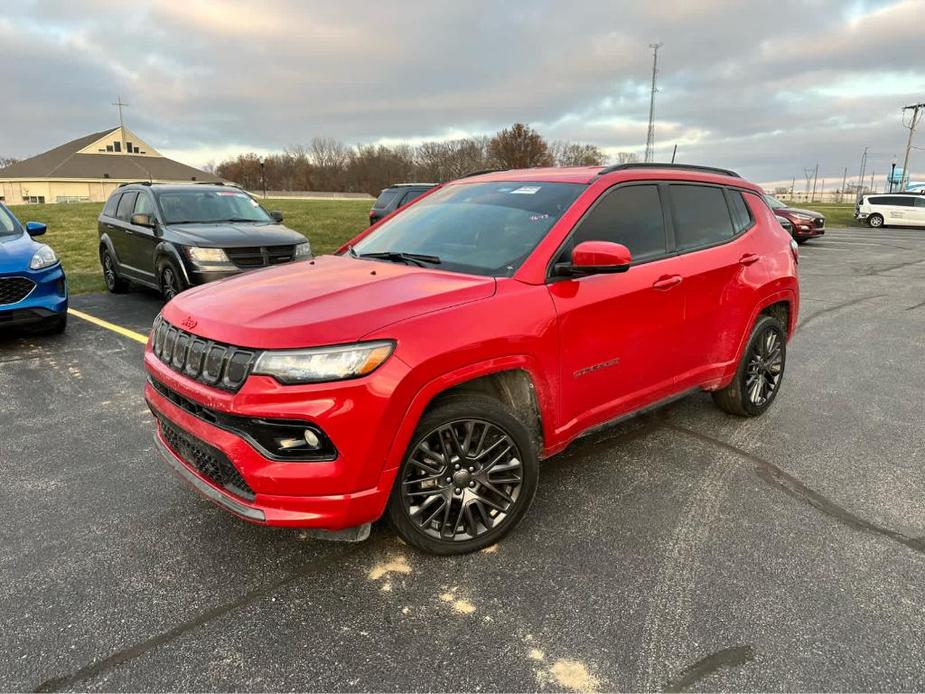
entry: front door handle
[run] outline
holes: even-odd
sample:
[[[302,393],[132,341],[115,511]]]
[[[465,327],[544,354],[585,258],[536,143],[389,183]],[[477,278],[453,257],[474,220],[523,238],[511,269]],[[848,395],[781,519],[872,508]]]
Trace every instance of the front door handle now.
[[[653,288],[660,290],[667,290],[681,283],[683,279],[680,275],[674,275],[668,276],[667,275],[661,277],[652,284]]]
[[[744,266],[750,265],[758,261],[761,257],[757,254],[751,253],[746,253],[739,259],[739,263]]]

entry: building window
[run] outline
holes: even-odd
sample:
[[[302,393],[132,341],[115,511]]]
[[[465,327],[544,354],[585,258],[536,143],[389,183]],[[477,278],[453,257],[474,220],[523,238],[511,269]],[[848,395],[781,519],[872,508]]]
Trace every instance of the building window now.
[[[126,152],[128,153],[132,153],[133,151],[133,143],[128,141],[126,143]]]
[[[45,196],[23,196],[23,202],[30,204],[45,204]]]
[[[109,152],[113,152],[113,146],[111,145],[107,145],[106,147],[106,151]]]
[[[65,195],[63,196],[56,196],[56,203],[72,203],[89,202],[90,200],[88,196]]]
[[[115,152],[121,152],[121,141],[114,141],[113,143],[113,147]]]

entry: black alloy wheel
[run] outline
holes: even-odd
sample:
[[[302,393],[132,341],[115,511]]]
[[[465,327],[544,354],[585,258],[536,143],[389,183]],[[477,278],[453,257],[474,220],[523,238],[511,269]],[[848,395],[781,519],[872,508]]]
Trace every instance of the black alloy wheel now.
[[[168,262],[162,265],[160,270],[159,277],[161,293],[165,303],[170,301],[183,290],[182,282],[176,270],[172,264]]]
[[[127,282],[119,277],[116,271],[114,261],[108,250],[105,249],[101,251],[101,263],[103,271],[104,281],[109,292],[114,293],[122,293],[126,291],[127,287]]]
[[[762,315],[756,322],[734,378],[728,386],[712,393],[715,403],[726,412],[741,416],[757,416],[767,410],[779,392],[786,364],[786,332],[780,321],[770,315]]]
[[[447,401],[424,416],[407,453],[389,503],[389,516],[400,535],[408,542],[428,552],[450,554],[470,552],[493,543],[512,528],[527,509],[535,491],[539,465],[528,431],[506,406],[493,398],[476,394],[467,394]]]

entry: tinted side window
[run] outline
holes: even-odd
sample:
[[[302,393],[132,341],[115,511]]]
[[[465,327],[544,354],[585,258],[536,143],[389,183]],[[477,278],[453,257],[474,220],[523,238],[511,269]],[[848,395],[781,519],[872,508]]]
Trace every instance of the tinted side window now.
[[[688,250],[729,240],[734,234],[731,218],[722,188],[694,185],[670,185],[673,204],[676,243],[679,250]]]
[[[870,200],[872,204],[910,207],[914,205],[914,201],[913,198],[905,196],[883,196],[878,198],[871,198]]]
[[[914,203],[915,207],[918,207],[925,208],[925,197],[914,198]]]
[[[155,211],[153,201],[149,195],[143,193],[139,193],[134,208],[134,214],[140,214],[155,215]]]
[[[587,241],[606,241],[623,244],[630,250],[634,261],[649,259],[666,253],[665,226],[659,191],[656,185],[635,185],[622,187],[606,193],[581,223],[574,234],[572,245]]]
[[[116,213],[117,207],[122,194],[113,194],[108,200],[103,210],[103,214],[107,216],[114,217]]]
[[[401,191],[397,190],[387,189],[383,190],[373,206],[376,209],[386,209],[397,198]]]
[[[399,206],[403,206],[411,202],[424,193],[428,191],[424,190],[412,190],[405,195]]]
[[[118,219],[125,221],[130,219],[137,195],[136,191],[123,194],[118,206],[116,215]]]
[[[735,233],[739,233],[751,226],[752,222],[750,211],[741,193],[730,189],[728,192]]]

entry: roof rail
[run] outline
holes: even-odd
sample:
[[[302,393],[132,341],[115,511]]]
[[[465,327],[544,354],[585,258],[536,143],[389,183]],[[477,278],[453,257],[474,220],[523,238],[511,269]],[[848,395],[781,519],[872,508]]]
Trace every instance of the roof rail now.
[[[408,182],[403,183],[398,183],[387,186],[390,188],[415,187],[435,187],[441,184],[436,183],[422,182],[418,183]]]
[[[736,172],[728,169],[706,166],[684,164],[662,163],[656,163],[627,163],[614,165],[606,167],[597,173],[598,176],[618,171],[636,169],[646,169],[650,168],[694,171],[718,174],[739,178],[742,177]]]
[[[119,188],[131,185],[138,185],[151,186],[153,182],[149,180],[147,181],[138,181],[126,182],[119,184]]]
[[[487,169],[477,170],[466,173],[458,178],[466,178],[473,177],[486,174],[499,172],[508,170],[507,169],[495,168],[491,168]]]

